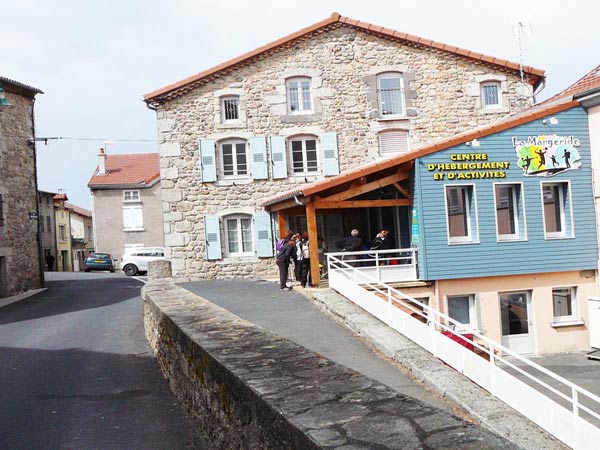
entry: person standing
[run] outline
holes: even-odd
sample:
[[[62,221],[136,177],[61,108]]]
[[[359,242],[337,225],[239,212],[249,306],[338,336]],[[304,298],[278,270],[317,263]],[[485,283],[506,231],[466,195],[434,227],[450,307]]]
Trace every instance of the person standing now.
[[[279,270],[280,280],[280,290],[292,290],[292,286],[288,287],[287,284],[290,263],[294,254],[295,254],[296,248],[295,241],[291,238],[285,245],[276,255],[276,262]]]
[[[392,243],[389,234],[389,230],[381,230],[376,236],[372,242],[370,248],[371,252],[372,251],[388,250],[392,248]],[[380,259],[382,265],[387,265],[388,259],[390,255],[389,253],[384,253]],[[372,257],[375,257],[374,253]]]
[[[301,259],[297,262],[300,264],[300,275],[299,279],[302,287],[306,287],[307,284],[312,285],[312,279],[309,283],[310,275],[310,259],[309,246],[308,233],[303,231],[299,246],[301,255]]]
[[[343,238],[335,242],[337,248],[344,252],[355,252],[360,250],[362,245],[362,240],[359,235],[359,231],[357,229],[353,229],[348,237]],[[351,266],[356,266],[358,262],[352,261],[348,263]],[[352,259],[350,256],[348,259]],[[341,258],[344,260],[345,258]]]

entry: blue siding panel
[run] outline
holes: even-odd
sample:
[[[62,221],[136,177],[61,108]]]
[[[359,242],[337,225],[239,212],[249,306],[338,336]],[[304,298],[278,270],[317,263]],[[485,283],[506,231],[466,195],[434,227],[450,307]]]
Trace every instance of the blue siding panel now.
[[[415,190],[414,207],[419,209],[420,226],[422,230],[419,256],[420,278],[429,280],[462,278],[593,269],[597,267],[598,254],[587,113],[581,108],[577,107],[556,115],[560,122],[550,127],[539,120],[480,139],[480,147],[459,146],[417,159],[415,167]],[[549,176],[524,176],[523,171],[517,164],[518,158],[512,143],[512,136],[522,140],[535,135],[577,136],[581,144],[578,148],[581,158],[581,168]],[[478,226],[478,243],[448,245],[444,192],[446,185],[468,185],[475,186]],[[523,190],[527,238],[521,241],[497,242],[493,184],[498,182],[505,183],[521,183]],[[509,161],[510,165],[503,178],[434,181],[433,172],[428,170],[428,164],[449,163],[451,154],[486,153],[490,161]],[[541,186],[543,182],[558,182],[569,181],[570,197],[567,207],[572,209],[574,235],[564,239],[545,239],[544,232]],[[567,227],[571,224],[571,218],[567,216]]]

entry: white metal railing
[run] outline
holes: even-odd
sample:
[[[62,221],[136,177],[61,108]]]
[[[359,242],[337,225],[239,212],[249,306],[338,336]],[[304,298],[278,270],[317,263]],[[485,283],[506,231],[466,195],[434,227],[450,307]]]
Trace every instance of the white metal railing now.
[[[571,447],[578,450],[596,449],[600,440],[600,397],[520,355],[475,331],[464,336],[459,331],[464,325],[375,278],[360,267],[354,267],[336,253],[328,253],[328,266],[329,286],[389,326],[407,337],[464,375]]]
[[[416,249],[410,248],[405,249],[400,249],[380,250],[374,251],[370,250],[351,252],[335,252],[326,254],[340,259],[352,266],[366,275],[373,278],[379,282],[392,282],[415,281],[418,279],[417,266],[417,253]]]

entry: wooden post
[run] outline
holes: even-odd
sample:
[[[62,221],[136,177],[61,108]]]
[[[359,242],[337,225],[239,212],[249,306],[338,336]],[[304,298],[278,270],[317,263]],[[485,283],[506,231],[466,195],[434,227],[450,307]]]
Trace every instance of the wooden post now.
[[[306,206],[306,212],[309,243],[310,266],[311,280],[312,284],[315,286],[319,285],[320,281],[319,259],[318,248],[318,239],[315,207],[313,202],[309,202]]]
[[[283,210],[279,210],[278,212],[277,210],[278,226],[279,234],[278,239],[284,238],[286,236],[287,228],[286,218]]]

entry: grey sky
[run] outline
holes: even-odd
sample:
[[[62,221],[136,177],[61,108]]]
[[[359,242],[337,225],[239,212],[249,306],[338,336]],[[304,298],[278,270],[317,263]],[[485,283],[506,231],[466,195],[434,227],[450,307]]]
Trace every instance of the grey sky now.
[[[581,0],[478,1],[472,0],[222,0],[218,2],[199,0],[106,0],[102,2],[86,2],[78,0],[0,0],[0,75],[37,87],[45,92],[36,100],[36,128],[38,137],[81,138],[85,140],[61,139],[37,146],[40,189],[51,191],[64,190],[72,203],[91,209],[91,199],[87,184],[97,163],[97,151],[109,139],[108,153],[157,152],[155,114],[141,101],[144,94],[201,71],[326,18],[334,11],[349,17],[517,62],[519,58],[519,46],[512,33],[511,18],[525,16],[531,19],[534,33],[523,40],[524,64],[547,70],[547,86],[538,99],[543,99],[563,89],[600,63],[600,28],[597,23],[600,12],[600,3]]]

